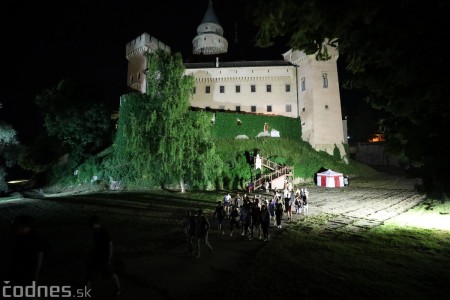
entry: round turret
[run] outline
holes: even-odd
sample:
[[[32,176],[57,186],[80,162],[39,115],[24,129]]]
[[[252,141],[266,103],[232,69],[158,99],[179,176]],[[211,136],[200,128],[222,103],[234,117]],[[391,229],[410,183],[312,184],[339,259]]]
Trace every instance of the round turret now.
[[[228,44],[227,40],[223,36],[223,29],[219,22],[212,6],[212,3],[210,2],[207,10],[201,24],[197,28],[197,36],[193,40],[193,54],[201,54],[210,55],[226,53],[228,49]]]

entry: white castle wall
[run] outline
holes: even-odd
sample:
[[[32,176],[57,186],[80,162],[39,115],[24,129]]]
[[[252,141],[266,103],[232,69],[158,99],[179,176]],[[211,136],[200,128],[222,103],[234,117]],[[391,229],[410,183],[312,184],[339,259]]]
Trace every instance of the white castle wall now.
[[[339,82],[336,61],[338,57],[338,53],[333,48],[329,49],[330,59],[325,61],[320,61],[316,60],[315,55],[307,55],[301,51],[289,51],[284,54],[285,59],[299,66],[297,79],[299,88],[299,100],[300,116],[302,124],[302,139],[309,142],[314,149],[326,151],[327,153],[332,154],[336,144],[342,157],[345,153],[344,144],[344,131],[341,110],[341,103],[339,89]],[[326,75],[328,86],[324,88],[324,73]],[[302,90],[302,81],[304,81],[305,90]]]
[[[266,66],[262,67],[210,68],[190,69],[186,69],[185,74],[194,76],[196,84],[195,92],[190,101],[192,107],[232,110],[234,111],[238,105],[241,111],[251,112],[251,106],[256,106],[256,113],[261,113],[294,117],[298,116],[297,110],[295,72],[295,67],[291,66]],[[286,105],[291,105],[291,112],[286,112]],[[251,85],[255,85],[255,92],[251,92]],[[271,85],[271,92],[267,92],[267,85]],[[286,85],[290,85],[290,91],[286,93]],[[210,93],[206,93],[206,86],[210,86]],[[272,112],[267,112],[267,106],[271,106]],[[220,93],[220,86],[224,87],[224,93]],[[240,86],[240,93],[236,92],[236,86]]]
[[[330,48],[331,59],[326,61],[317,61],[314,55],[307,55],[301,51],[289,51],[283,54],[286,65],[251,62],[246,66],[236,64],[236,67],[220,63],[214,67],[186,67],[185,75],[193,75],[195,79],[195,91],[190,100],[191,106],[202,108],[222,109],[234,111],[240,106],[240,111],[251,112],[252,106],[256,106],[256,113],[262,113],[270,115],[281,115],[294,118],[300,116],[302,124],[302,139],[310,143],[314,149],[325,151],[332,155],[336,144],[342,156],[346,153],[342,144],[346,141],[342,120],[337,67],[336,61],[338,57],[338,52]],[[145,76],[144,71],[147,64],[144,53],[161,48],[170,51],[169,47],[145,33],[139,37],[127,44],[128,74],[128,85],[142,92],[146,92]],[[327,75],[328,87],[324,88],[323,83],[323,74]],[[305,90],[302,90],[302,80],[305,80]],[[268,84],[272,87],[270,93],[266,89]],[[256,88],[255,92],[250,92],[253,84]],[[210,93],[206,93],[206,86],[210,86]],[[290,85],[290,91],[286,92],[286,85]],[[236,93],[236,86],[240,86],[240,92]],[[225,92],[219,91],[222,85]],[[268,106],[273,110],[268,112]],[[290,111],[286,110],[290,105]]]
[[[147,52],[151,52],[158,49],[162,49],[170,52],[170,47],[166,45],[154,37],[149,35],[148,33],[143,33],[138,37],[126,44],[126,57],[128,61],[128,65],[127,84],[130,87],[143,93],[146,92],[146,84],[144,71],[147,65],[147,61],[145,55],[143,55]]]

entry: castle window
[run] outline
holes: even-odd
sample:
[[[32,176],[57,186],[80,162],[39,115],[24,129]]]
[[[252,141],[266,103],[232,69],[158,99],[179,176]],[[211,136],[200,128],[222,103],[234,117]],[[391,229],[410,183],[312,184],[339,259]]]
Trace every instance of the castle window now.
[[[272,112],[272,106],[271,105],[267,105],[267,112]]]
[[[225,88],[222,84],[222,86],[220,86],[220,93],[225,93]]]
[[[256,113],[256,106],[251,106],[251,112]]]
[[[235,87],[235,91],[236,93],[240,93],[240,85],[236,85]]]
[[[306,87],[306,82],[305,77],[302,77],[301,80],[301,91],[305,91]]]
[[[210,93],[210,86],[206,86],[205,89],[205,93]]]
[[[271,92],[271,85],[266,85],[266,92]]]
[[[327,73],[323,73],[322,75],[323,83],[323,88],[328,88],[328,82]]]
[[[292,107],[291,104],[286,104],[286,112],[291,112],[292,111]]]
[[[305,107],[303,107],[302,110],[302,112],[305,112]]]
[[[328,109],[329,108],[328,105],[325,105],[325,109]]]
[[[285,90],[286,92],[290,92],[291,88],[290,90],[290,84],[286,84],[285,86]]]
[[[256,92],[256,85],[251,85],[251,92],[254,93]]]
[[[134,81],[134,76],[132,75],[130,75],[130,86]]]
[[[139,71],[137,74],[137,79],[140,80],[140,75],[141,75]]]
[[[235,108],[236,112],[240,112],[241,111],[241,107],[240,106],[236,106],[236,110]]]
[[[196,92],[196,87],[193,87],[193,94],[197,93]]]

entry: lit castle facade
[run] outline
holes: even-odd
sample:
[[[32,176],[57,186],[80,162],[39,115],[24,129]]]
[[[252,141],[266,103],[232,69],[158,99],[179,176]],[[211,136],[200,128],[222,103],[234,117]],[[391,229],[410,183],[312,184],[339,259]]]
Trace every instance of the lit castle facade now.
[[[209,62],[185,63],[185,74],[195,76],[195,87],[190,103],[192,107],[272,115],[281,115],[294,118],[300,117],[302,126],[302,139],[310,143],[314,149],[325,151],[332,155],[336,144],[342,156],[346,153],[343,144],[347,143],[346,128],[346,121],[342,119],[337,67],[338,51],[331,49],[327,52],[332,58],[326,61],[317,61],[314,54],[308,55],[298,50],[290,50],[282,55],[283,60],[275,61],[237,61],[231,62],[219,61],[219,55],[228,52],[228,42],[223,36],[223,30],[210,4],[193,40],[193,54],[208,56],[212,58]],[[144,70],[147,64],[144,53],[161,48],[170,51],[169,47],[148,34],[144,33],[126,45],[126,57],[128,61],[128,86],[144,93],[146,89]]]

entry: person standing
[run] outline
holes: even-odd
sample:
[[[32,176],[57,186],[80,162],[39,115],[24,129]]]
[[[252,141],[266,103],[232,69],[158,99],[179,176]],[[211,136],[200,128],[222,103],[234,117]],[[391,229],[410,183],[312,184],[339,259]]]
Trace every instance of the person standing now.
[[[241,197],[240,193],[237,193],[233,201],[231,210],[234,210],[236,208],[239,210],[243,200]],[[245,195],[246,197],[246,194]]]
[[[291,220],[292,215],[291,211],[292,201],[293,203],[292,195],[295,193],[287,191],[287,197],[284,198],[284,201],[285,211],[287,215],[287,220]]]
[[[308,190],[305,188],[304,187],[304,192],[302,198],[302,203],[304,215],[307,215],[308,213],[308,208],[309,194]]]
[[[268,207],[271,218],[272,221],[273,219],[274,223],[275,226],[275,207],[277,200],[276,194],[274,194],[273,198],[270,200],[269,205]]]
[[[269,210],[268,210],[266,205],[264,203],[261,207],[261,218],[260,216],[261,227],[263,234],[264,241],[268,241],[269,239],[269,229],[271,220]]]
[[[250,202],[249,198],[244,198],[243,204],[240,211],[240,218],[242,227],[242,231],[241,235],[250,238],[250,233],[251,217]]]
[[[253,202],[250,203],[251,218],[250,235],[250,239],[253,238],[254,233],[257,228],[258,231],[258,239],[262,239],[261,228],[261,210],[260,205],[259,207],[260,202],[258,198],[255,198]]]
[[[270,185],[268,180],[266,180],[264,184],[264,186],[266,193],[269,193],[269,189]]]
[[[20,215],[15,217],[12,223],[12,231],[14,239],[12,245],[10,276],[9,278],[14,285],[23,286],[29,285],[34,281],[38,281],[45,254],[48,250],[48,242],[38,232],[35,219],[29,215]]]
[[[275,206],[275,208],[276,224],[278,228],[281,228],[281,221],[283,213],[283,205],[280,199],[277,199]]]
[[[120,282],[118,277],[113,270],[111,265],[113,254],[113,243],[109,232],[100,221],[100,216],[94,215],[88,218],[88,225],[92,232],[93,246],[91,256],[87,266],[86,281],[87,288],[90,289],[95,275],[99,272],[105,277],[109,278],[112,282],[115,288],[115,295],[117,296],[122,293]]]
[[[301,212],[301,203],[300,196],[295,195],[297,196],[295,196],[295,200],[294,202],[296,214],[300,214]]]
[[[230,213],[231,201],[232,198],[230,194],[228,192],[224,197],[224,207],[227,214],[229,214]]]

